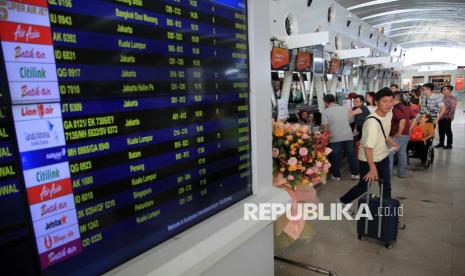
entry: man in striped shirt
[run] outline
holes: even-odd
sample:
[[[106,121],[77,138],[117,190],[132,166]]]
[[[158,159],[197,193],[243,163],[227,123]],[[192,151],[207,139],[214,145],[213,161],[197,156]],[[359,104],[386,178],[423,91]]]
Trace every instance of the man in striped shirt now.
[[[434,88],[434,84],[431,83],[427,83],[422,86],[422,93],[420,109],[420,113],[425,114],[430,114],[433,125],[437,125],[440,120],[444,114],[446,110],[443,101],[443,95],[439,94],[434,94],[433,92]]]

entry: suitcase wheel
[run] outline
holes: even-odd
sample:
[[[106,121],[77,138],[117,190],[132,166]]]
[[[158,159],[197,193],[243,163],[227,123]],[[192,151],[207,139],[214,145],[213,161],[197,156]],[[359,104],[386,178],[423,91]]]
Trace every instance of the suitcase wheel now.
[[[390,243],[385,243],[385,247],[388,249],[394,248],[392,247],[394,246]]]

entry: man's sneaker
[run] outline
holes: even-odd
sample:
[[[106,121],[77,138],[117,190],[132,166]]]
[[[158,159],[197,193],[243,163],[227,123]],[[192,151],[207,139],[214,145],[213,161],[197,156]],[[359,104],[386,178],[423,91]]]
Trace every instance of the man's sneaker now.
[[[341,179],[340,177],[336,177],[332,175],[331,174],[331,179],[338,182],[342,180]]]
[[[360,176],[358,175],[351,175],[351,180],[359,180],[360,178]]]
[[[448,146],[444,146],[444,149],[452,149],[452,145],[446,145]]]
[[[444,148],[444,145],[440,144],[438,144],[433,148]]]
[[[406,178],[406,176],[403,176],[398,174],[394,172],[393,171],[393,175],[394,175],[400,178]],[[425,162],[425,164],[426,164],[426,163]]]

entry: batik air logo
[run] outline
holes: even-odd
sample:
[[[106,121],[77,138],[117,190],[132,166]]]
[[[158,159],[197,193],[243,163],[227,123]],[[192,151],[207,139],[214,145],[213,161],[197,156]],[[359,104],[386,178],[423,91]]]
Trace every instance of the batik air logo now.
[[[46,203],[41,205],[40,212],[41,217],[47,216],[59,211],[67,208],[68,207],[68,203],[65,201],[61,201],[63,202],[55,202],[52,204],[51,205]]]
[[[28,27],[29,28],[25,29],[20,25],[22,24],[18,24],[16,31],[14,33],[14,38],[16,41],[20,39],[25,39],[26,43],[27,42],[30,40],[36,39],[40,38],[40,32],[36,30],[34,30],[32,26],[28,26]]]
[[[20,59],[18,58],[27,59],[37,59],[42,60],[46,59],[46,53],[42,51],[36,50],[33,49],[35,48],[26,49],[22,49],[21,46],[16,46],[15,49],[14,54],[15,52],[15,59]]]
[[[38,86],[30,87],[26,84],[21,86],[21,96],[22,98],[27,97],[47,96],[51,96],[51,92],[50,88],[46,87],[42,87]]]

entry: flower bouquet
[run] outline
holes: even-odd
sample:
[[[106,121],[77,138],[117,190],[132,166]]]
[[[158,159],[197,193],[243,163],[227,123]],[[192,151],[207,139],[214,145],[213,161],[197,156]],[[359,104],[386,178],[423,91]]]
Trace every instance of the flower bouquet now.
[[[326,176],[331,166],[327,156],[332,152],[327,146],[329,142],[329,132],[325,131],[312,133],[307,125],[291,124],[273,121],[272,129],[273,131],[273,146],[272,150],[273,162],[273,184],[277,187],[285,189],[291,197],[291,213],[295,214],[298,202],[309,203],[318,203],[319,200],[313,187],[314,184],[326,182]],[[285,247],[300,238],[310,240],[314,233],[310,225],[303,220],[290,221],[284,214],[275,223],[275,242],[276,248]]]
[[[331,165],[330,164],[327,157],[331,151],[327,146],[329,142],[329,131],[311,133],[309,127],[305,125],[283,123],[273,121],[273,147],[272,151],[273,159],[273,173],[276,178],[280,173],[294,191],[298,185],[305,185],[321,183],[325,183],[327,174]],[[274,183],[279,186],[280,183]]]

